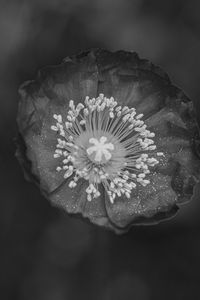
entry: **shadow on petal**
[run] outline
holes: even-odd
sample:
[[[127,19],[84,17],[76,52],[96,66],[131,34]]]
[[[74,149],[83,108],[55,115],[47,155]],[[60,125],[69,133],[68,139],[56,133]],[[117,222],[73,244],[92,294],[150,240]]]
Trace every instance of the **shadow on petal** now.
[[[101,196],[95,199],[95,198],[91,201],[87,201],[87,196],[86,189],[88,185],[87,181],[83,179],[79,179],[77,185],[74,189],[69,188],[68,183],[70,179],[63,182],[59,187],[50,194],[48,196],[53,205],[57,206],[62,208],[70,214],[80,214],[84,217],[88,219],[93,223],[100,226],[103,226],[109,229],[114,229],[112,223],[109,221],[105,207],[104,194],[104,190],[102,186],[100,187]]]

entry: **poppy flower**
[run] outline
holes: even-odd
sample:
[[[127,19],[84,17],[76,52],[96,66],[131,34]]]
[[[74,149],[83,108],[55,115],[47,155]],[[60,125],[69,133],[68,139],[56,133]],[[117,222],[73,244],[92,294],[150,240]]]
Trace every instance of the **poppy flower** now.
[[[199,147],[200,138],[192,103],[183,92],[172,84],[167,74],[147,60],[139,58],[137,54],[132,52],[119,51],[114,53],[99,49],[95,49],[65,59],[60,65],[43,68],[38,74],[35,80],[23,83],[19,91],[21,96],[18,109],[19,144],[17,152],[17,156],[24,168],[26,174],[38,184],[43,194],[55,205],[61,207],[70,214],[80,214],[94,223],[113,230],[118,233],[126,231],[131,225],[146,224],[152,224],[174,215],[177,211],[178,205],[192,198],[194,186],[199,179],[200,170]]]

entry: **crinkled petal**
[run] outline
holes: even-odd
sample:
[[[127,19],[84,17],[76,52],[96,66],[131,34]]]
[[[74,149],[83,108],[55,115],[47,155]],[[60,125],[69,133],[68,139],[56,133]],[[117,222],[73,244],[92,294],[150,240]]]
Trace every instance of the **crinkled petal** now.
[[[135,107],[138,113],[143,112],[146,117],[153,114],[159,110],[164,106],[165,99],[167,95],[167,89],[170,82],[168,76],[157,67],[154,66],[146,60],[141,60],[136,53],[120,51],[113,53],[106,51],[97,51],[96,55],[97,57],[97,62],[99,73],[99,81],[98,92],[104,94],[109,97],[113,96],[120,105],[127,105],[130,107]]]
[[[162,213],[162,220],[166,217],[171,216],[170,212],[176,212],[176,204],[190,200],[193,194],[194,188],[200,177],[200,164],[198,148],[199,135],[198,128],[194,118],[193,111],[191,103],[181,91],[176,88],[172,87],[169,91],[169,95],[166,99],[164,107],[150,117],[146,119],[145,123],[151,131],[155,133],[154,141],[157,147],[156,151],[164,153],[164,156],[151,155],[159,160],[159,164],[151,168],[151,173],[148,177],[150,184],[145,187],[137,185],[136,189],[132,192],[130,200],[125,197],[118,198],[112,205],[106,196],[106,203],[107,211],[111,221],[120,227],[126,227],[131,224],[135,224],[139,220],[144,223],[157,220],[156,215]]]
[[[154,139],[158,151],[164,152],[165,157],[161,158],[159,163],[155,168],[156,172],[163,174],[168,174],[172,176],[171,184],[173,189],[177,194],[179,203],[180,202],[188,201],[193,194],[193,190],[200,177],[200,166],[199,153],[197,141],[199,141],[199,133],[197,124],[193,115],[193,110],[191,101],[189,101],[181,91],[175,88],[173,94],[171,94],[171,98],[167,97],[165,108],[161,110],[145,121],[148,127],[148,128],[156,134]]]
[[[61,114],[68,109],[69,100],[72,99],[76,102],[82,101],[86,96],[90,95],[91,97],[96,95],[97,85],[97,73],[92,53],[87,59],[80,60],[71,59],[58,66],[48,67],[40,71],[36,80],[27,82],[20,87],[20,93],[21,97],[19,105],[18,118],[18,124],[20,132],[24,139],[27,148],[26,153],[29,159],[32,163],[32,172],[39,178],[40,182],[41,188],[47,192],[51,192],[59,186],[64,181],[63,176],[56,171],[56,167],[59,163],[59,159],[57,160],[52,157],[54,153],[57,141],[55,132],[50,129],[53,122],[53,114]]]
[[[84,217],[89,218],[92,222],[109,228],[112,227],[108,220],[105,208],[104,201],[95,200],[91,202],[86,201],[86,194],[85,190],[88,184],[86,181],[79,181],[77,187],[73,190],[68,187],[69,179],[64,179],[63,172],[57,172],[56,167],[62,162],[60,158],[55,159],[53,156],[56,148],[57,140],[56,133],[50,129],[53,122],[53,114],[63,114],[63,110],[67,112],[68,108],[69,100],[72,99],[76,102],[82,101],[87,95],[96,97],[97,85],[96,69],[92,54],[85,62],[73,59],[66,59],[65,63],[57,67],[47,67],[40,72],[36,80],[27,82],[20,87],[20,93],[21,97],[19,105],[18,119],[18,124],[21,138],[17,153],[17,157],[22,164],[27,174],[32,173],[36,179],[36,183],[39,184],[42,191],[51,201],[54,205],[58,205],[70,213],[82,213]]]
[[[62,184],[48,196],[49,200],[51,201],[53,205],[63,208],[66,211],[71,214],[80,214],[84,217],[89,219],[92,223],[109,228],[117,232],[120,232],[120,229],[115,228],[108,218],[105,206],[104,195],[104,190],[101,185],[99,189],[101,193],[100,197],[92,200],[91,202],[87,200],[86,188],[88,187],[88,182],[83,179],[79,179],[76,187],[72,189],[68,187],[66,179]]]
[[[170,176],[154,173],[149,176],[150,184],[144,187],[145,186],[138,185],[137,188],[133,189],[131,195],[130,199],[126,198],[123,194],[121,197],[116,197],[114,203],[111,203],[107,195],[106,198],[106,206],[108,215],[112,223],[114,223],[117,227],[121,228],[125,228],[131,224],[138,223],[141,218],[145,225],[145,218],[147,224],[152,222],[152,217],[161,214],[163,218],[171,216],[169,211],[176,212],[176,205],[177,195],[173,190],[171,186],[171,180]],[[156,217],[153,222],[157,220]]]

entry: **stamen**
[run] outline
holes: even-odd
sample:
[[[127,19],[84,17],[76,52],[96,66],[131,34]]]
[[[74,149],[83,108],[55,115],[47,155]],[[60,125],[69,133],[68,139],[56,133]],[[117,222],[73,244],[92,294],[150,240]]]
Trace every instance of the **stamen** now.
[[[58,158],[63,157],[62,164],[55,169],[59,172],[63,172],[63,178],[69,178],[73,176],[69,183],[70,188],[75,188],[80,177],[88,181],[88,186],[86,190],[88,202],[100,196],[98,188],[102,183],[112,204],[117,196],[120,197],[124,194],[126,198],[131,198],[131,191],[139,184],[145,188],[150,182],[146,176],[152,171],[148,170],[159,163],[159,157],[165,156],[163,152],[155,152],[156,148],[153,138],[155,134],[149,131],[142,120],[143,114],[136,114],[135,108],[124,107],[118,106],[113,97],[107,98],[101,93],[99,97],[91,99],[86,97],[84,103],[79,103],[76,107],[73,100],[69,100],[69,111],[63,116],[54,114],[53,117],[56,121],[56,124],[51,126],[51,129],[61,136],[57,140],[57,144],[53,158]]]

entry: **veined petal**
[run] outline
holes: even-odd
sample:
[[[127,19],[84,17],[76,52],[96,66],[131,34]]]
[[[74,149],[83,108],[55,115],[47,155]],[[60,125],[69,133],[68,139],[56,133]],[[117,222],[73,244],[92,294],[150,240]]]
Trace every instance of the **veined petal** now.
[[[72,59],[58,66],[53,66],[45,68],[39,72],[37,79],[34,81],[27,81],[20,87],[19,92],[21,97],[19,104],[18,116],[17,118],[19,130],[25,141],[27,150],[27,155],[32,164],[32,171],[39,179],[42,190],[43,189],[48,193],[57,188],[63,182],[63,177],[56,172],[56,163],[53,157],[54,152],[57,141],[51,129],[52,121],[52,115],[57,113],[58,114],[64,111],[67,112],[69,100],[74,99],[75,102],[84,95],[96,95],[97,83],[96,69],[93,56],[92,55],[88,58],[80,62]]]
[[[92,201],[88,201],[87,198],[86,189],[88,184],[86,180],[82,179],[78,181],[76,188],[71,189],[65,181],[55,190],[49,195],[49,199],[52,203],[52,204],[61,208],[71,214],[79,214],[88,219],[93,223],[97,225],[106,227],[118,232],[116,233],[120,232],[120,229],[116,229],[110,221],[107,215],[104,198],[104,192],[102,187],[99,188],[102,194],[101,198],[97,198]]]
[[[97,63],[99,71],[99,82],[98,91],[105,94],[109,97],[113,96],[120,105],[127,105],[136,108],[138,113],[144,112],[146,117],[151,115],[164,106],[166,95],[167,97],[167,89],[170,83],[168,76],[158,67],[156,67],[146,60],[141,60],[136,53],[120,51],[112,53],[107,51],[97,51],[96,55],[97,57]]]
[[[172,214],[169,212],[176,213],[177,209],[176,205],[177,197],[171,186],[171,180],[170,176],[154,173],[149,176],[150,182],[152,183],[144,187],[138,185],[136,189],[132,189],[131,196],[128,200],[124,196],[116,197],[114,205],[111,203],[106,195],[106,204],[107,212],[111,222],[115,224],[117,227],[126,229],[126,227],[132,224],[147,223],[156,223],[157,218],[154,219],[153,217],[160,214],[162,215],[162,219],[167,218]]]

